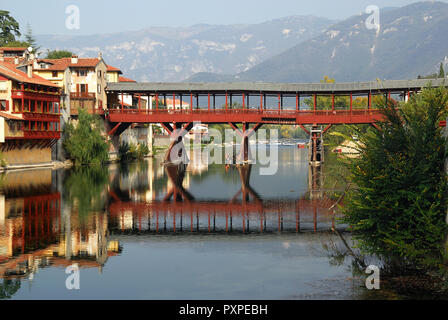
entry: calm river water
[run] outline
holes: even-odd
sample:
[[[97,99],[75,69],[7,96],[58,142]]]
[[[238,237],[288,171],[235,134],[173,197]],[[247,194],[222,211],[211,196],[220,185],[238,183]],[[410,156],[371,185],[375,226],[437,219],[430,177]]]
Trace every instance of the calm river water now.
[[[267,176],[259,174],[259,164],[238,168],[201,162],[192,153],[186,170],[176,167],[164,168],[159,157],[125,165],[114,164],[107,167],[53,170],[33,170],[10,172],[2,176],[0,202],[0,298],[25,299],[364,299],[370,297],[362,277],[354,276],[351,258],[341,253],[345,250],[340,237],[330,231],[334,221],[328,209],[334,202],[325,191],[326,185],[331,185],[324,174],[312,172],[308,165],[307,150],[293,146],[279,146],[277,174]],[[68,290],[66,268],[75,264],[79,267],[79,290]],[[342,226],[335,224],[349,243],[351,238]]]

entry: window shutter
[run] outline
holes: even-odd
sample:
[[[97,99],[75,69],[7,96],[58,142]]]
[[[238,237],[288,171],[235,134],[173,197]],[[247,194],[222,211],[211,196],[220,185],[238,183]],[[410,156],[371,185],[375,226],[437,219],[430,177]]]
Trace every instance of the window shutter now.
[[[5,108],[7,112],[8,110],[9,112],[9,100],[6,100]]]
[[[78,84],[76,84],[76,89],[79,94],[80,91],[80,85]]]

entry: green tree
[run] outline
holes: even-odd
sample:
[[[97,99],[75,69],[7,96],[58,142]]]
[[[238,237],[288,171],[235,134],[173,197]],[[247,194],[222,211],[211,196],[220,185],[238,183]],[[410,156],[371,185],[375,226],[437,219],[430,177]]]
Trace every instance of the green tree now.
[[[32,47],[34,52],[37,54],[39,52],[40,48],[37,44],[37,43],[33,35],[31,26],[28,22],[25,36],[25,42],[27,45],[27,47]]]
[[[358,141],[352,140],[356,144],[360,154],[359,158],[347,160],[351,173],[351,180],[358,188],[349,192],[343,212],[344,216],[343,221],[352,226],[355,238],[366,253],[375,254],[381,257],[391,265],[412,269],[421,268],[432,268],[444,260],[444,242],[447,232],[446,218],[448,189],[444,165],[446,156],[446,142],[439,124],[445,117],[448,103],[448,91],[443,88],[427,88],[423,89],[421,94],[413,95],[407,103],[401,103],[399,109],[393,101],[380,108],[386,121],[378,124],[381,130],[370,129],[365,132],[357,131]]]
[[[76,125],[72,122],[66,125],[64,129],[64,139],[63,146],[69,158],[73,160],[77,165],[90,164],[98,164],[108,162],[108,153],[109,145],[105,137],[101,132],[103,129],[100,116],[88,114],[84,109],[79,109],[78,121]]]
[[[54,50],[52,51],[48,51],[47,54],[46,58],[49,59],[54,59],[69,58],[73,56],[73,53],[69,51],[63,50]]]
[[[446,77],[445,76],[445,73],[443,65],[443,63],[441,63],[440,66],[439,72],[439,76],[437,77],[442,78]]]
[[[0,46],[4,46],[11,42],[12,42],[16,41],[16,37],[20,37],[21,35],[20,31],[19,24],[14,18],[10,16],[9,11],[0,10]]]
[[[28,47],[28,43],[24,41],[11,41],[4,45],[4,47]]]

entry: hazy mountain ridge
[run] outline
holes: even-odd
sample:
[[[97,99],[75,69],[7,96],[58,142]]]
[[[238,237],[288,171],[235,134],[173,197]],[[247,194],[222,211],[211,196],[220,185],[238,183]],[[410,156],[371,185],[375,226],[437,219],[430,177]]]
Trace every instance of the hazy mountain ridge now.
[[[365,25],[365,21],[368,15],[358,15],[333,25],[324,33],[301,43],[286,51],[263,62],[244,72],[231,76],[227,76],[207,74],[198,74],[191,77],[189,81],[242,81],[291,82],[317,82],[325,75],[333,77],[339,82],[373,80],[377,78],[384,79],[397,79],[416,78],[419,74],[423,75],[438,71],[440,62],[448,63],[448,43],[446,33],[448,29],[448,4],[439,2],[419,2],[400,8],[389,8],[382,10],[380,16],[381,28],[379,32],[375,30],[368,30]]]
[[[153,27],[138,31],[103,35],[81,36],[65,36],[45,35],[37,36],[38,43],[44,48],[70,50],[81,56],[95,57],[100,50],[105,60],[109,64],[120,68],[126,76],[139,81],[181,81],[198,72],[206,72],[228,74],[234,74],[245,71],[263,61],[323,32],[330,25],[335,22],[328,19],[309,16],[292,16],[278,19],[259,24],[247,25],[194,25],[190,27]]]

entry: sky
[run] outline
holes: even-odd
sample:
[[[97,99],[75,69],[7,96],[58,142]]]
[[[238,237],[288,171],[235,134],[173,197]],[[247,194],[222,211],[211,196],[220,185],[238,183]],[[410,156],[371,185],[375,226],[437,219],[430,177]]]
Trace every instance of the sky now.
[[[375,5],[379,7],[404,6],[418,0],[311,0],[307,1],[295,0],[150,0],[55,0],[27,1],[0,0],[0,10],[7,10],[19,22],[22,31],[26,31],[26,26],[29,22],[34,35],[43,34],[80,35],[111,33],[126,31],[139,30],[153,26],[167,26],[171,27],[188,26],[198,24],[252,24],[292,15],[311,15],[341,20],[362,12],[370,5]],[[76,10],[66,13],[67,7],[74,5],[79,9],[79,25],[76,19]]]

